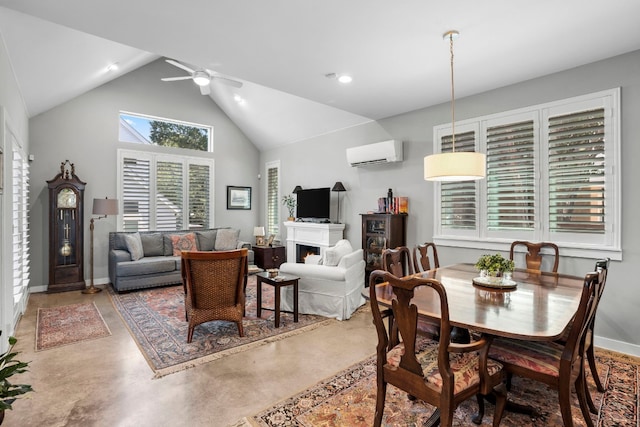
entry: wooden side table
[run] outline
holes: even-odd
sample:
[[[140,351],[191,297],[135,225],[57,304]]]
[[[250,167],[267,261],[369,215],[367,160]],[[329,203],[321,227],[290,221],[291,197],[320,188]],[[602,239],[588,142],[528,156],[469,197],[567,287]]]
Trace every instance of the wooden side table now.
[[[255,245],[251,247],[254,251],[255,257],[255,262],[257,266],[263,269],[278,268],[286,259],[285,246],[259,246]]]
[[[268,272],[261,272],[256,275],[257,279],[257,317],[261,317],[262,305],[262,283],[274,286],[275,299],[274,303],[275,319],[275,327],[280,328],[280,289],[284,286],[293,286],[294,310],[294,322],[298,323],[298,283],[299,277],[288,275],[279,275],[277,280],[274,278],[270,278]]]

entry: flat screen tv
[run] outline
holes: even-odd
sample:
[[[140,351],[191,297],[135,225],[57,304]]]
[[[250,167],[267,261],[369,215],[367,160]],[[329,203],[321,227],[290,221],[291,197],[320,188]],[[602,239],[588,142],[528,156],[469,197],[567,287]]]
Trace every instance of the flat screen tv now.
[[[330,218],[330,187],[322,188],[299,190],[296,194],[297,198],[297,217],[303,219],[310,219],[321,220]]]

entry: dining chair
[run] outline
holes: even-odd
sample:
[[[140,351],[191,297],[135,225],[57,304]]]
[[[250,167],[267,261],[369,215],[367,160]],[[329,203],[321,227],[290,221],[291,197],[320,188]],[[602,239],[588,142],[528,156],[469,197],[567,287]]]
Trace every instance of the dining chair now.
[[[394,248],[388,248],[383,250],[382,255],[382,262],[384,270],[391,273],[397,277],[402,277],[414,274],[410,249],[405,246],[401,246]]]
[[[433,268],[439,268],[439,263],[436,245],[432,242],[426,242],[426,243],[418,245],[414,248],[413,253],[413,259],[414,269],[415,273],[427,271]],[[431,257],[429,255],[429,250],[431,247]],[[431,258],[433,262],[429,262]]]
[[[501,364],[487,358],[492,337],[483,336],[469,344],[450,343],[449,305],[444,287],[438,280],[413,277],[400,278],[388,272],[377,270],[371,273],[369,289],[372,313],[378,337],[376,362],[377,380],[377,393],[374,426],[381,426],[385,404],[387,384],[391,384],[408,393],[410,399],[419,399],[438,408],[425,425],[434,426],[439,422],[444,427],[452,426],[454,409],[462,402],[475,395],[478,401],[479,411],[472,421],[477,424],[481,424],[484,413],[484,396],[493,393],[497,399],[493,425],[498,427],[506,404],[506,393],[502,384],[503,374]],[[440,325],[441,335],[439,341],[430,340],[420,336],[418,332],[418,309],[411,301],[417,288],[430,288],[438,294],[440,302]],[[388,282],[393,290],[394,297],[391,307],[380,309],[376,295],[376,281]],[[390,324],[385,328],[385,318]]]
[[[521,247],[523,247],[527,250],[524,254],[526,265],[526,269],[536,271],[549,271],[555,273],[557,273],[559,262],[559,249],[556,244],[549,242],[534,243],[526,241],[515,241],[511,243],[510,252],[510,259],[516,261],[516,255]],[[542,268],[548,265],[551,267],[549,268]],[[554,258],[550,259],[552,254]],[[548,254],[549,250],[551,254]]]
[[[586,274],[583,285],[578,309],[570,328],[567,341],[563,343],[551,341],[528,341],[515,339],[499,338],[494,339],[489,352],[489,357],[502,363],[506,372],[518,376],[541,382],[556,390],[564,426],[569,427],[574,426],[571,408],[571,386],[574,385],[582,414],[587,425],[592,427],[593,423],[589,413],[590,409],[587,400],[587,390],[584,365],[585,348],[590,326],[592,325],[602,288],[606,275],[606,271],[602,270]]]
[[[245,287],[248,269],[247,259],[248,250],[244,248],[239,250],[223,251],[183,251],[181,257],[183,281],[186,290],[185,299],[186,318],[189,323],[188,328],[187,342],[191,343],[195,327],[203,323],[215,320],[221,320],[235,322],[240,336],[244,336],[242,319],[244,314],[245,300]]]

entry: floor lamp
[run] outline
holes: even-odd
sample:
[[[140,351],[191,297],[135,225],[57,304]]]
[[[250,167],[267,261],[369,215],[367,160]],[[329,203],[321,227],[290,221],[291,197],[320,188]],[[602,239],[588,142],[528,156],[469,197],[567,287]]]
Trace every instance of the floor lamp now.
[[[90,250],[90,286],[81,291],[86,294],[92,294],[100,292],[102,289],[94,287],[94,221],[105,218],[109,215],[118,215],[118,200],[105,198],[106,199],[93,199],[93,205],[92,214],[98,217],[92,217],[90,221],[90,237],[91,241]]]
[[[343,182],[336,182],[333,187],[331,191],[338,192],[338,203],[337,219],[337,223],[340,223],[339,217],[340,213],[340,195],[339,193],[342,192],[346,191],[346,189],[342,183]]]

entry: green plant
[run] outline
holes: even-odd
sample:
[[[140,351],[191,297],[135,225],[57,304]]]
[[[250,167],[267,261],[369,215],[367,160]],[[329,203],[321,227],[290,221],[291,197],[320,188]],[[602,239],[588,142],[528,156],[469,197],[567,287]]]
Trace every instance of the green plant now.
[[[484,255],[479,258],[474,267],[479,270],[485,270],[490,273],[503,272],[512,272],[515,267],[514,261],[504,258],[501,254],[497,253],[493,255]]]
[[[22,362],[14,358],[19,354],[16,352],[10,352],[17,341],[16,337],[9,337],[9,348],[0,358],[0,411],[12,409],[12,403],[16,400],[18,396],[33,391],[31,385],[19,384],[11,384],[7,379],[13,375],[23,373],[27,371],[27,367],[30,362]]]
[[[294,215],[294,210],[297,206],[297,202],[295,198],[291,195],[287,195],[283,196],[282,201],[283,205],[287,208],[289,213],[289,217],[293,217]]]

